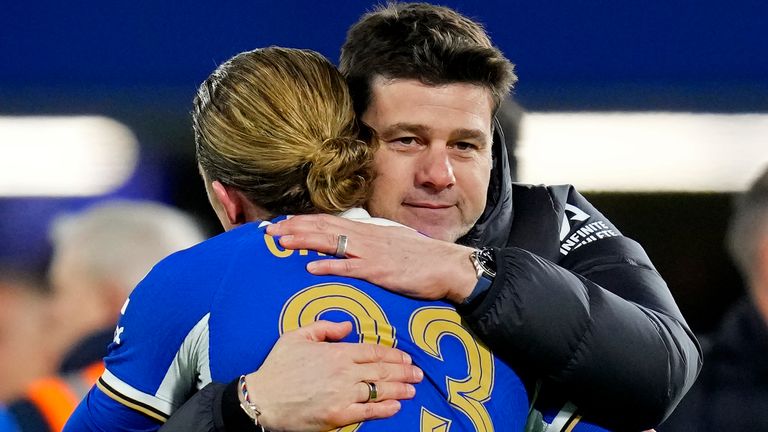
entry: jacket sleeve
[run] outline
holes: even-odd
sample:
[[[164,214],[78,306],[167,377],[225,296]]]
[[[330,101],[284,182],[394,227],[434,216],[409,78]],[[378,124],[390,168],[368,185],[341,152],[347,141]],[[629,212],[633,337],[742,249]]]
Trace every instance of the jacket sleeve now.
[[[497,354],[515,368],[527,381],[541,379],[548,392],[563,395],[578,406],[580,411],[593,422],[619,430],[642,430],[656,426],[668,416],[694,381],[701,367],[700,347],[681,314],[666,285],[639,244],[624,236],[583,198],[570,188],[561,205],[553,193],[552,207],[561,228],[553,234],[558,245],[548,259],[520,247],[508,247],[497,251],[498,274],[486,296],[461,311],[470,326]]]
[[[227,384],[212,382],[199,391],[174,413],[160,430],[160,432],[199,432],[254,431],[259,430],[245,413],[240,409],[237,393],[237,379]]]

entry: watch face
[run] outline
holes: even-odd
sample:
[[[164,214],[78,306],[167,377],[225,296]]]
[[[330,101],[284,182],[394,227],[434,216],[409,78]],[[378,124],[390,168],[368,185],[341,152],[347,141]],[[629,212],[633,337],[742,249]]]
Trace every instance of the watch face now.
[[[470,254],[470,259],[477,273],[478,278],[484,277],[491,280],[496,277],[496,269],[495,256],[492,249],[488,248],[484,249],[476,250]]]
[[[478,254],[478,260],[491,276],[495,277],[496,272],[497,268],[494,255],[492,249],[482,249]]]

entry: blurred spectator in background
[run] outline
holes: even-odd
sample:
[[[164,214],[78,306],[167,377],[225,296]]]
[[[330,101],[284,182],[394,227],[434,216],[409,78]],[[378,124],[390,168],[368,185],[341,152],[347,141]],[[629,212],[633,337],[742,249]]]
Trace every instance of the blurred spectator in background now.
[[[168,255],[204,240],[205,236],[193,219],[180,211],[161,204],[148,202],[116,200],[98,204],[79,214],[62,216],[54,221],[50,230],[53,252],[49,275],[53,292],[52,317],[54,325],[48,328],[54,346],[68,347],[59,367],[59,376],[40,379],[27,386],[23,397],[8,404],[8,411],[15,419],[21,431],[59,431],[78,402],[96,380],[103,370],[101,359],[106,353],[107,345],[112,341],[115,327],[121,309],[133,287],[147,274],[153,265]],[[30,335],[22,341],[29,346],[38,346],[37,338]],[[30,362],[28,358],[17,355],[21,363]],[[6,308],[4,299],[1,304]]]
[[[50,330],[48,309],[49,301],[44,285],[39,276],[11,267],[0,264],[0,403],[7,402],[21,393],[26,386],[35,379],[50,373],[55,365],[56,353],[48,342],[48,335]]]
[[[733,306],[725,316],[719,329],[709,337],[700,338],[704,354],[704,365],[696,383],[667,422],[660,427],[658,431],[768,431],[768,170],[766,170],[738,200],[728,230],[726,244],[729,252],[748,286],[748,295]]]

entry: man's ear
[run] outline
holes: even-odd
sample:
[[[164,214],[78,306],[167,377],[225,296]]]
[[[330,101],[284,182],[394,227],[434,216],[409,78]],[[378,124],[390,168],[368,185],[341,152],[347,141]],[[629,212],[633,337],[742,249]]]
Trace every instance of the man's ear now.
[[[235,189],[224,185],[218,181],[212,181],[212,188],[217,200],[218,200],[222,207],[229,223],[233,226],[237,226],[246,222],[243,199],[242,195]]]
[[[764,319],[768,324],[768,238],[763,237],[759,243],[757,249],[757,253],[753,264],[755,267],[750,277],[755,279],[748,282],[750,295]]]
[[[753,276],[758,280],[750,281],[754,284],[768,288],[768,237],[763,236],[758,242],[755,257],[755,261],[752,265],[754,266]]]

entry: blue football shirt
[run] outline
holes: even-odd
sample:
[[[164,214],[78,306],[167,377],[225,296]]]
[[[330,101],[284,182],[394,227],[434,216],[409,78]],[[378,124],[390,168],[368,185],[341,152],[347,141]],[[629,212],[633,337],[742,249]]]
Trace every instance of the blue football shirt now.
[[[101,399],[107,398],[161,421],[165,419],[197,390],[211,381],[226,382],[258,368],[280,335],[320,319],[352,322],[355,328],[348,341],[394,346],[408,353],[425,374],[423,382],[416,385],[416,398],[402,402],[402,409],[392,418],[367,422],[342,429],[346,431],[390,431],[396,428],[407,431],[523,431],[529,404],[525,388],[515,373],[488,350],[464,325],[453,307],[442,301],[421,301],[400,296],[363,281],[335,276],[315,276],[305,270],[306,263],[325,256],[314,251],[282,249],[274,238],[265,233],[266,223],[249,223],[170,256],[159,263],[137,287],[126,302],[105,362],[106,369],[88,405],[98,407]],[[117,429],[115,416],[106,423]]]

